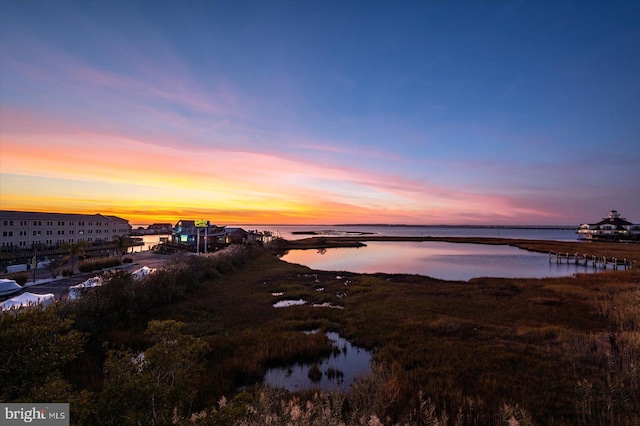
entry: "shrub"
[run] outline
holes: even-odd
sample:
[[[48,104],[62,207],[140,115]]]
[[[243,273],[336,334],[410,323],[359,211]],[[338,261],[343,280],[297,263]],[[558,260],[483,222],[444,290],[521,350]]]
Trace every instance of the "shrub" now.
[[[11,279],[15,280],[18,285],[24,286],[28,280],[29,276],[29,274],[25,272],[21,273],[16,273],[10,276],[10,280]]]
[[[95,270],[99,270],[113,267],[121,265],[121,261],[116,258],[104,258],[96,260],[89,260],[81,262],[78,267],[80,272],[90,272]]]
[[[42,393],[54,383],[61,383],[59,376],[61,368],[73,361],[83,349],[84,335],[71,329],[72,320],[59,318],[53,306],[45,310],[39,309],[24,309],[7,313],[0,312],[0,375],[2,382],[0,389],[0,400],[5,402],[30,400],[38,391]]]
[[[96,339],[102,337],[102,334],[111,328],[129,325],[140,313],[134,302],[133,285],[133,278],[129,273],[119,272],[101,286],[94,288],[81,298],[70,304],[66,304],[61,307],[62,317],[75,318],[74,327],[80,331],[92,333],[90,337]]]
[[[107,423],[118,424],[122,422],[124,414],[131,420],[131,424],[176,424],[176,417],[180,415],[190,418],[192,405],[197,393],[197,383],[199,374],[203,372],[202,356],[210,350],[207,343],[195,337],[182,333],[185,324],[173,320],[149,322],[146,334],[155,344],[142,353],[137,354],[128,350],[109,350],[105,364],[105,377],[103,390],[98,400],[99,417]]]
[[[133,263],[133,259],[129,257],[126,257],[122,259],[122,263]]]
[[[323,375],[317,364],[314,364],[310,369],[308,373],[308,376],[312,381],[317,382],[321,380]]]

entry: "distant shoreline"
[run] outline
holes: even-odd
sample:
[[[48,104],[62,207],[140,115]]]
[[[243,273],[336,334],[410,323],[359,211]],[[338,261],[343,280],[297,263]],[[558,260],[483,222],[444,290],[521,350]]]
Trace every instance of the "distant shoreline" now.
[[[302,228],[307,227],[386,227],[441,228],[457,228],[480,229],[529,229],[552,230],[577,230],[580,226],[572,225],[476,225],[468,224],[464,225],[442,224],[422,224],[418,225],[412,224],[338,224],[247,224],[235,223],[227,225],[219,225],[222,226],[238,226],[250,228],[257,227],[298,227]],[[151,224],[131,224],[134,230],[140,227],[145,229]]]
[[[439,228],[465,228],[506,229],[550,229],[567,230],[578,229],[578,226],[560,225],[450,225],[446,224],[432,225],[417,225],[395,224],[374,224],[370,225],[364,224],[341,224],[333,226],[373,226],[396,227],[416,227]],[[291,226],[297,226],[296,224]]]

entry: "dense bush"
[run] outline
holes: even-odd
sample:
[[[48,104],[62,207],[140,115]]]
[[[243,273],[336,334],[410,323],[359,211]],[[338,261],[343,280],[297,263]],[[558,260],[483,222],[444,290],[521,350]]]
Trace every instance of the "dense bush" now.
[[[9,279],[15,280],[18,285],[24,286],[27,282],[29,278],[29,273],[25,272],[20,272],[22,273],[15,273],[9,276]]]
[[[107,355],[104,371],[104,385],[97,404],[98,417],[101,424],[170,424],[178,416],[190,417],[192,403],[197,394],[195,384],[204,367],[199,360],[209,349],[208,345],[201,340],[182,333],[184,324],[171,320],[165,321],[150,321],[145,335],[155,344],[143,352],[135,353],[129,350],[110,350]]]
[[[103,258],[95,260],[87,260],[83,261],[79,264],[78,268],[80,272],[87,272],[120,266],[122,262],[116,258]]]
[[[21,402],[39,400],[38,395],[51,394],[47,402],[68,402],[68,383],[60,377],[60,369],[75,359],[82,352],[83,335],[71,329],[71,320],[58,317],[55,306],[44,310],[37,308],[27,308],[14,311],[0,312],[0,384],[0,400],[4,402],[17,401]],[[52,392],[56,388],[65,392]]]
[[[62,307],[61,312],[66,316],[75,318],[75,327],[79,330],[91,333],[93,339],[100,339],[104,337],[104,333],[112,328],[130,327],[137,323],[147,324],[153,309],[182,300],[190,293],[194,292],[211,279],[220,276],[223,271],[228,271],[236,265],[240,265],[250,258],[255,257],[260,249],[250,245],[238,245],[207,255],[196,256],[188,255],[178,255],[163,268],[136,282],[128,272],[120,271],[115,274],[101,286],[91,290],[83,297]],[[114,261],[119,263],[119,259],[109,259],[103,262],[86,262],[85,269],[108,265]],[[85,266],[85,261],[79,267]]]

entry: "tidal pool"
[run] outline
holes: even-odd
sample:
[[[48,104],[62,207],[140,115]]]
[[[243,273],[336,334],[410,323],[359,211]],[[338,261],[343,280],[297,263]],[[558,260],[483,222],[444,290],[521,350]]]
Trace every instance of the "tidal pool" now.
[[[274,303],[273,306],[275,308],[282,308],[294,306],[303,305],[307,303],[306,301],[302,299],[297,299],[299,300],[284,300]]]
[[[312,380],[308,374],[315,364],[298,364],[286,367],[270,368],[265,375],[264,382],[270,386],[284,388],[290,391],[300,391],[312,389],[318,389],[326,391],[343,392],[348,390],[356,378],[366,376],[371,370],[372,353],[365,349],[355,346],[335,332],[328,332],[327,336],[332,343],[334,348],[332,355],[323,359],[317,363],[321,376],[319,380]]]
[[[491,245],[426,241],[424,242],[366,242],[367,247],[329,249],[325,251],[307,250],[291,250],[281,258],[288,262],[302,264],[314,269],[338,271],[348,271],[358,273],[395,273],[418,274],[446,280],[467,280],[478,277],[527,278],[539,278],[565,276],[586,272],[595,272],[595,269],[589,266],[550,262],[547,254],[532,252],[505,245]]]

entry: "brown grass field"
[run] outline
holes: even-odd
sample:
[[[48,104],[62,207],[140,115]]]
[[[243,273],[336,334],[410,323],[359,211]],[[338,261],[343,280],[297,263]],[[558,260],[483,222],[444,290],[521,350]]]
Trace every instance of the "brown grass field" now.
[[[386,372],[384,395],[369,398],[389,399],[377,407],[377,417],[394,421],[410,418],[425,397],[443,416],[461,415],[466,421],[458,424],[495,424],[504,407],[518,407],[538,424],[638,424],[640,408],[638,361],[640,357],[640,271],[613,271],[551,279],[510,279],[478,278],[469,282],[443,281],[416,275],[356,274],[342,271],[338,280],[335,272],[312,271],[303,266],[286,263],[271,255],[265,255],[217,280],[196,298],[162,310],[162,316],[186,322],[191,333],[205,339],[216,351],[210,356],[202,387],[215,398],[233,393],[235,386],[258,382],[267,367],[312,359],[328,348],[322,339],[299,331],[319,328],[338,331],[354,343],[375,351],[375,360]],[[543,252],[573,252],[640,260],[640,245],[467,238],[427,239],[432,240],[489,244],[507,244]],[[374,237],[316,238],[286,243],[284,248],[324,248],[382,239]],[[328,302],[344,306],[344,310],[313,308],[306,305],[274,310],[272,292],[283,292],[285,299],[303,298],[311,303]],[[313,290],[319,286],[326,288],[321,294]],[[337,294],[347,291],[347,297],[339,298]],[[202,400],[205,407],[214,400]]]

